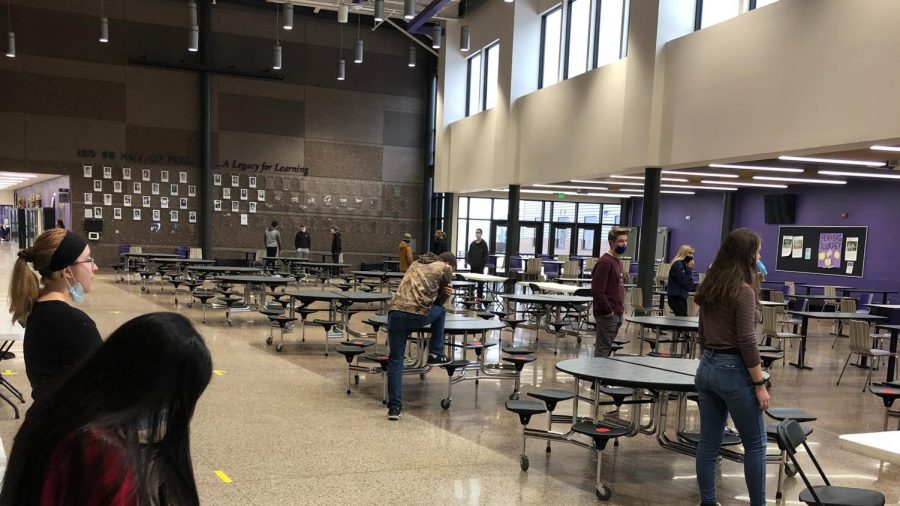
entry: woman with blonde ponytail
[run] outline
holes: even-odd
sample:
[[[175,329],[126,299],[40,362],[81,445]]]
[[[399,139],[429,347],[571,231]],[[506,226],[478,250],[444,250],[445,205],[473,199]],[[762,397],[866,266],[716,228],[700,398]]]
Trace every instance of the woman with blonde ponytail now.
[[[47,395],[72,371],[101,346],[102,342],[93,319],[73,305],[83,301],[84,294],[90,292],[96,267],[90,255],[90,248],[82,238],[71,232],[58,228],[47,230],[36,239],[33,247],[20,250],[14,267],[9,292],[11,318],[25,326],[24,354],[27,375],[32,387],[32,397],[36,402]]]

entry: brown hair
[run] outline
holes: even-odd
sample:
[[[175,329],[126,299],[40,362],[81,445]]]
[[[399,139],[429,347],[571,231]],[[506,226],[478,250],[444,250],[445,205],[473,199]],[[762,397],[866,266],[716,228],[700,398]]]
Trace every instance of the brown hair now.
[[[66,235],[66,230],[55,227],[44,232],[35,240],[34,245],[30,248],[20,250],[14,266],[9,289],[10,311],[13,321],[25,321],[31,313],[34,304],[40,295],[40,288],[41,282],[36,274],[28,267],[28,263],[32,264],[34,270],[40,272],[48,269],[54,253]],[[53,274],[47,272],[48,276]]]
[[[624,235],[628,235],[629,231],[627,228],[613,227],[608,234],[608,242],[615,242],[618,236]]]
[[[741,228],[733,231],[728,235],[719,250],[704,280],[700,285],[695,297],[696,304],[704,308],[727,307],[733,307],[740,293],[742,286],[746,284],[752,287],[757,291],[758,283],[756,272],[756,257],[760,244],[759,236],[747,228]]]
[[[446,234],[442,229],[441,231],[440,229],[435,232],[435,237],[443,239],[444,238],[446,238]]]

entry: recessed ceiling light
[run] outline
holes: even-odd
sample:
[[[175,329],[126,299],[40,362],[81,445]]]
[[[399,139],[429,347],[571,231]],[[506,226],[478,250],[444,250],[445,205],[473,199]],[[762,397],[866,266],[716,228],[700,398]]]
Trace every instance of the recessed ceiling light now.
[[[677,175],[688,175],[706,177],[738,178],[739,176],[734,174],[716,173],[701,172],[679,171],[660,171],[664,174]]]
[[[575,180],[570,180],[570,182],[575,183],[598,184],[604,184],[604,182],[595,180],[583,180],[577,179]]]
[[[628,179],[639,180],[643,181],[645,178],[642,176],[613,175],[612,175],[608,177],[615,179]],[[680,182],[688,182],[688,179],[680,178],[671,178],[661,177],[660,179],[661,181]]]
[[[840,171],[820,170],[817,172],[822,175],[835,176],[858,177],[867,178],[894,179],[900,179],[900,174],[899,174],[860,172]]]
[[[696,185],[665,184],[659,185],[663,188],[670,188],[693,189],[711,190],[724,191],[737,191],[738,188],[725,186],[721,187],[718,186],[714,187],[707,187]]]
[[[784,189],[789,187],[787,185],[777,184],[755,183],[743,182],[727,181],[705,180],[700,180],[701,184],[705,184],[718,185],[724,184],[741,187],[756,187],[775,188],[779,188]]]
[[[578,195],[582,195],[599,197],[620,198],[628,198],[632,195],[613,193],[599,193],[591,192],[586,194],[575,194]]]
[[[540,188],[551,188],[566,189],[570,189],[601,190],[606,190],[609,188],[602,186],[590,186],[592,187],[584,186],[565,185],[545,184],[533,184],[532,186]]]
[[[599,183],[610,185],[627,186],[644,186],[644,183],[640,182],[624,181],[603,181]]]
[[[819,184],[830,184],[841,185],[846,184],[847,181],[823,179],[800,178],[773,176],[753,176],[754,180],[778,181],[785,182],[810,183]]]
[[[666,190],[661,190],[660,193],[663,194],[672,194],[689,195],[693,195],[696,193],[692,191],[688,191]]]
[[[873,145],[870,148],[871,150],[882,151],[900,152],[900,147],[895,146]]]
[[[716,168],[725,168],[741,170],[749,170],[773,172],[794,173],[801,173],[805,171],[800,168],[774,167],[766,166],[747,165],[726,164],[709,164],[709,167]]]
[[[872,167],[881,167],[885,165],[885,162],[873,161],[852,160],[823,158],[787,156],[779,156],[780,160],[805,162],[814,163],[823,163],[845,165],[854,165]]]

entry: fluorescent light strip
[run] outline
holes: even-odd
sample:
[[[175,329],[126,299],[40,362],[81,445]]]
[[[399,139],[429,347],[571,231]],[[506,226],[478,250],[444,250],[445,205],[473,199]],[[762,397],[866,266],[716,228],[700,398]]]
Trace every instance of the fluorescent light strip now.
[[[533,184],[532,187],[545,188],[573,189],[598,190],[607,190],[608,188],[604,186],[580,186],[566,185],[544,184]]]
[[[881,151],[900,152],[900,147],[892,146],[877,145],[873,145],[869,147],[872,150]]]
[[[639,193],[643,193],[643,188],[637,189],[638,188],[631,189],[633,188],[623,188],[618,191],[622,192]]]
[[[7,177],[7,176],[11,177],[24,178],[28,179],[37,177],[36,174],[23,173],[15,172],[4,171],[0,171],[0,177]]]
[[[635,176],[615,175],[611,175],[608,177],[615,179],[631,179],[644,181],[642,180],[646,179],[642,176]],[[688,179],[680,178],[670,178],[660,177],[661,181],[680,182],[688,182]]]
[[[836,159],[823,158],[807,157],[786,156],[779,156],[779,160],[804,162],[815,163],[823,163],[845,165],[851,165],[871,167],[880,167],[885,166],[885,162]]]
[[[829,184],[842,185],[847,183],[847,181],[823,179],[799,178],[772,176],[753,176],[754,180],[776,181],[785,182],[810,183],[819,184]]]
[[[605,182],[594,180],[583,180],[577,179],[575,180],[570,180],[570,182],[575,183],[600,184],[602,184]]]
[[[801,173],[805,171],[800,168],[774,167],[766,166],[743,165],[728,164],[709,164],[709,167],[716,168],[724,168],[742,170],[749,170],[773,172],[792,173]]]
[[[777,184],[754,183],[726,181],[704,180],[700,180],[701,184],[705,184],[716,185],[726,184],[741,187],[754,187],[775,188],[779,188],[784,189],[789,187],[787,185]]]
[[[695,195],[695,192],[691,191],[669,190],[661,190],[660,193],[663,194],[670,194],[691,195]],[[636,196],[643,196],[643,190],[623,189],[619,191],[626,192],[632,192]]]
[[[740,176],[733,174],[715,173],[701,172],[679,171],[666,171],[665,170],[661,171],[662,174],[677,175],[688,175],[704,177],[714,177],[733,178],[737,178]]]
[[[601,183],[609,185],[628,186],[644,186],[644,183],[633,182],[627,181],[604,181]]]
[[[883,174],[864,172],[834,171],[826,170],[819,170],[818,173],[822,175],[835,176],[858,177],[867,178],[890,179],[900,179],[900,174],[889,174],[887,173]]]
[[[669,188],[692,189],[713,190],[722,191],[737,191],[738,188],[732,187],[707,187],[695,185],[666,184],[659,185],[663,188]]]

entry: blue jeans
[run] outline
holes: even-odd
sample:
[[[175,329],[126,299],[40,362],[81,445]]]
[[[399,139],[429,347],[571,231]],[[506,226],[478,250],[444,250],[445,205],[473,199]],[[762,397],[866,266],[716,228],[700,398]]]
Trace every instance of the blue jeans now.
[[[696,460],[696,470],[701,496],[701,503],[716,503],[716,464],[728,415],[730,414],[740,436],[744,450],[744,473],[751,506],[765,505],[765,453],[767,440],[762,412],[759,407],[752,381],[740,355],[717,353],[706,350],[703,355],[694,380],[699,396],[701,431]]]
[[[407,341],[411,332],[430,324],[429,353],[439,355],[443,354],[446,309],[442,306],[433,305],[427,315],[422,315],[400,311],[389,311],[388,316],[388,331],[390,351],[387,373],[388,385],[388,407],[402,407],[402,383],[403,365]]]

